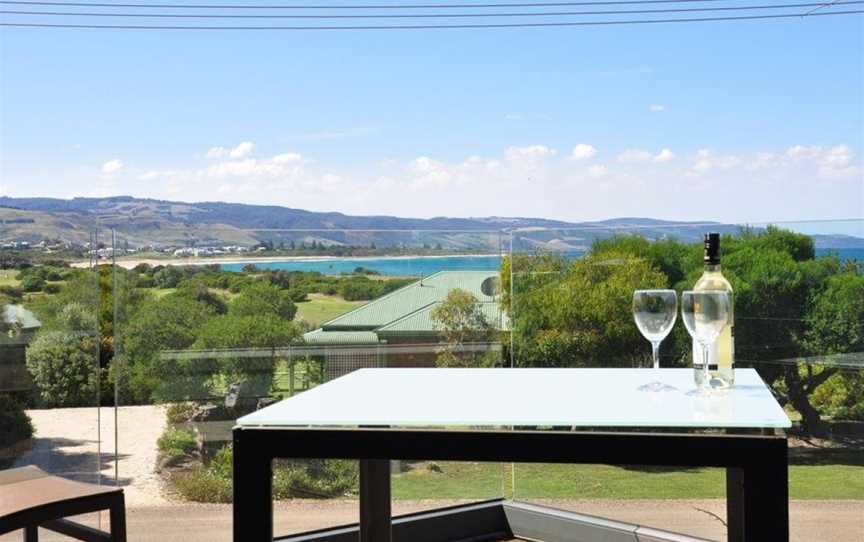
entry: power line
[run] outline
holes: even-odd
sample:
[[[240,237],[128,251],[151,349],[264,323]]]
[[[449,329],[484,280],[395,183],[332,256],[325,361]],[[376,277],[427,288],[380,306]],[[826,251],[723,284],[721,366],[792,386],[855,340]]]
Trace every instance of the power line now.
[[[818,10],[826,7],[830,7],[837,4],[837,0],[831,0],[828,2],[824,2],[820,4],[820,5],[802,15],[804,16],[808,16],[812,14]]]
[[[630,5],[649,4],[722,2],[728,0],[593,0],[557,2],[498,3],[450,4],[416,4],[354,5],[295,5],[287,4],[265,5],[209,4],[198,4],[180,5],[176,4],[106,3],[78,2],[64,2],[33,0],[0,0],[0,4],[79,7],[128,8],[193,9],[305,9],[335,10],[348,9],[352,10],[361,9],[451,9],[474,8],[553,7],[607,5]]]
[[[339,15],[289,15],[205,14],[123,13],[75,12],[52,12],[0,10],[0,14],[24,16],[106,17],[141,18],[192,18],[215,19],[372,19],[437,18],[471,18],[571,16],[641,14],[731,11],[781,9],[804,7],[825,7],[824,2],[806,3],[690,8],[673,8],[649,10],[614,10],[592,11],[553,12],[466,13],[412,14],[361,14]],[[845,0],[831,5],[862,4],[864,0]]]
[[[599,26],[651,24],[753,20],[800,18],[805,14],[797,13],[782,14],[722,17],[657,19],[639,19],[608,21],[595,21],[528,23],[463,24],[455,25],[402,25],[346,26],[169,26],[147,25],[115,25],[16,23],[0,22],[0,26],[7,27],[86,29],[160,30],[188,30],[279,31],[329,31],[393,30],[456,29],[486,29]],[[849,10],[818,13],[814,13],[808,16],[832,16],[862,14],[864,10]]]

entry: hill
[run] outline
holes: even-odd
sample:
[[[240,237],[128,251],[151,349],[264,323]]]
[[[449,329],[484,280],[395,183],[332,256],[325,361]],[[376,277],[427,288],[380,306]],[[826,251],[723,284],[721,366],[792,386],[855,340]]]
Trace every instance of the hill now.
[[[591,222],[575,223],[538,218],[497,216],[462,218],[439,217],[424,219],[383,216],[355,216],[334,212],[316,212],[279,206],[216,202],[191,203],[120,196],[101,198],[85,197],[69,199],[0,197],[0,242],[53,240],[82,244],[88,241],[90,232],[99,227],[100,231],[115,230],[124,243],[131,247],[207,246],[234,245],[251,246],[261,242],[288,243],[292,241],[327,245],[377,246],[426,245],[453,249],[497,251],[510,237],[504,231],[519,230],[513,242],[517,249],[542,248],[560,250],[580,250],[589,245],[592,239],[624,232],[637,232],[651,239],[674,238],[697,241],[706,230],[729,232],[738,231],[736,226],[722,226],[714,222],[694,223],[630,217]],[[819,236],[819,243],[827,246],[863,242],[857,238],[838,239],[841,236]]]

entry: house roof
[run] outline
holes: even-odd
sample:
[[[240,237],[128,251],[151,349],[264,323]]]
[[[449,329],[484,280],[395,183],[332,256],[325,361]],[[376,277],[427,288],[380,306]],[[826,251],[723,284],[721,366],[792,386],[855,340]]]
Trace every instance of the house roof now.
[[[344,344],[348,345],[379,344],[379,339],[375,332],[369,331],[326,331],[319,329],[304,334],[304,342],[308,344],[324,344],[333,345]]]
[[[444,299],[450,290],[458,288],[471,292],[482,303],[493,302],[494,298],[483,293],[482,284],[487,279],[497,277],[497,271],[440,271],[355,309],[322,325],[322,329],[327,331],[346,330],[373,330],[384,326],[418,310]]]
[[[388,333],[414,333],[419,332],[434,333],[442,330],[440,323],[436,321],[431,317],[434,310],[440,303],[440,301],[426,306],[376,330],[380,335]],[[499,322],[501,316],[501,312],[498,304],[494,302],[480,303],[480,308],[484,315],[487,322],[497,329],[503,328]]]
[[[20,305],[10,304],[6,304],[4,308],[3,318],[5,322],[19,327],[23,330],[31,330],[40,328],[42,324],[36,317],[34,313]]]
[[[444,300],[450,291],[458,288],[472,293],[478,300],[487,319],[495,328],[506,328],[497,300],[490,294],[490,283],[498,276],[497,271],[441,271],[370,302],[323,324],[321,328],[303,335],[305,342],[313,344],[373,344],[385,339],[388,334],[434,334],[441,330],[431,316],[434,307]]]

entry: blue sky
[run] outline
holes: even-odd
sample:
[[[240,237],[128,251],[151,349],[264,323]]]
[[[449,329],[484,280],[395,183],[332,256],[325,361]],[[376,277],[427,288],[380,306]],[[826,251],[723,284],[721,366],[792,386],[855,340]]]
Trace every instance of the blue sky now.
[[[585,28],[363,32],[173,32],[0,29],[0,192],[14,196],[40,195],[60,197],[121,194],[181,200],[225,200],[354,213],[418,216],[528,215],[575,220],[628,216],[736,221],[864,217],[862,170],[864,18],[855,16],[749,22]]]

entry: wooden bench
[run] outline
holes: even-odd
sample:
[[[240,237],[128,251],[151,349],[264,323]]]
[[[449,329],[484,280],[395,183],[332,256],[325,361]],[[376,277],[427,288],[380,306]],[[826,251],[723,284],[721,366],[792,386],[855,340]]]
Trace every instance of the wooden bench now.
[[[85,542],[126,542],[126,534],[124,496],[122,488],[78,482],[51,475],[33,466],[0,471],[0,535],[23,528],[25,542],[37,542],[39,526]],[[110,534],[63,518],[66,517],[108,509],[110,516]]]

